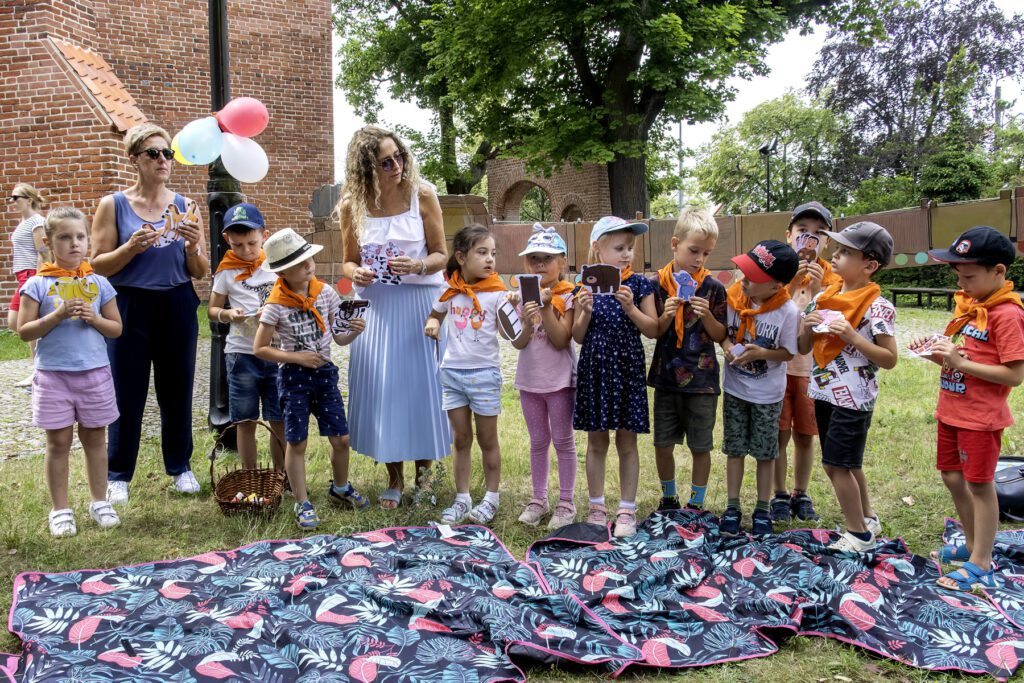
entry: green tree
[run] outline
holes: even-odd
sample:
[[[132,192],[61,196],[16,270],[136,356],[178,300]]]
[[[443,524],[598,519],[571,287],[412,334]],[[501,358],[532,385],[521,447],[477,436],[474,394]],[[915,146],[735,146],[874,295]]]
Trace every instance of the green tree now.
[[[996,130],[994,138],[991,169],[992,173],[991,177],[992,183],[989,188],[988,194],[995,194],[999,189],[1016,187],[1024,185],[1024,125],[1019,117],[1011,120],[1004,126]]]
[[[810,200],[820,201],[829,206],[845,203],[845,193],[833,180],[830,172],[836,159],[837,147],[845,122],[830,110],[803,101],[791,92],[782,97],[762,103],[745,114],[737,125],[720,130],[699,152],[695,173],[700,189],[730,212],[737,213],[743,210],[762,211],[766,209],[766,162],[758,149],[768,141],[778,140],[776,151],[771,157],[771,209],[784,210]]]
[[[846,215],[859,215],[901,208],[908,208],[918,205],[922,193],[913,177],[906,175],[894,176],[879,176],[865,180],[853,191],[853,200],[841,210]]]

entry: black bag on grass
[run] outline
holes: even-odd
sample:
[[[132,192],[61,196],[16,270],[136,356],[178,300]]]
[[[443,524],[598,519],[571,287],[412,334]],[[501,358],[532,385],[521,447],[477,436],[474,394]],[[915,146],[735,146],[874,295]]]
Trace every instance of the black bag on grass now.
[[[999,459],[994,479],[1001,520],[1020,522],[1024,521],[1024,457],[1014,456],[1004,456]]]

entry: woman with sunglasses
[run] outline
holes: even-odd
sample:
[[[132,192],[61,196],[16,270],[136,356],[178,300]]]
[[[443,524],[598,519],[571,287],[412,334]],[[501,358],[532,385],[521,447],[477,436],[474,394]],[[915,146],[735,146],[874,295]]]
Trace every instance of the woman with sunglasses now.
[[[140,124],[126,132],[125,143],[128,160],[137,173],[135,185],[101,199],[92,226],[92,266],[98,274],[106,276],[118,291],[117,301],[123,323],[123,335],[107,343],[120,418],[108,427],[108,500],[115,505],[128,502],[128,484],[134,476],[141,434],[142,417],[148,393],[151,364],[161,418],[161,446],[166,474],[173,476],[175,489],[182,493],[199,493],[200,487],[189,466],[192,453],[192,399],[198,331],[196,312],[199,301],[191,280],[206,277],[210,264],[203,252],[202,219],[177,218],[171,226],[167,215],[189,213],[190,200],[167,188],[173,156],[167,131],[152,124]]]
[[[45,235],[45,221],[39,210],[42,204],[42,196],[33,186],[26,183],[17,183],[7,201],[20,217],[20,221],[12,234],[12,267],[17,283],[17,287],[9,305],[8,326],[12,332],[17,332],[17,324],[20,307],[20,288],[31,276],[35,275],[47,252],[43,239]],[[23,388],[31,386],[33,377],[31,373],[27,377],[14,385]],[[35,342],[29,342],[30,352],[34,358]]]
[[[387,466],[388,485],[380,497],[381,508],[393,509],[401,503],[404,481],[403,462],[413,460],[416,464],[416,484],[430,487],[429,464],[449,453],[452,436],[447,418],[442,409],[438,359],[445,349],[423,335],[422,327],[442,284],[447,255],[440,204],[432,186],[421,182],[414,159],[397,135],[376,126],[367,126],[356,132],[348,147],[345,183],[339,208],[344,250],[343,273],[355,283],[359,297],[369,301],[365,331],[352,345],[349,373],[349,419],[351,448]]]

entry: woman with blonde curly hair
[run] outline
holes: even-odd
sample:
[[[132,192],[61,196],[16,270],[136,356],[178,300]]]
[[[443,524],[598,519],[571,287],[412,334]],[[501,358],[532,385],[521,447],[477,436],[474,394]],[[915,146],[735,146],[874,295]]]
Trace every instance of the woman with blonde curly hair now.
[[[403,142],[392,132],[369,125],[356,132],[348,147],[345,183],[339,208],[344,250],[343,273],[354,282],[359,297],[369,301],[366,330],[352,346],[349,374],[349,416],[351,448],[387,466],[388,486],[380,496],[381,508],[392,509],[400,504],[404,487],[403,461],[415,460],[419,482],[430,463],[448,454],[451,442],[450,427],[442,409],[438,359],[443,352],[421,329],[442,284],[447,255],[441,209],[433,187],[420,180],[414,159]]]

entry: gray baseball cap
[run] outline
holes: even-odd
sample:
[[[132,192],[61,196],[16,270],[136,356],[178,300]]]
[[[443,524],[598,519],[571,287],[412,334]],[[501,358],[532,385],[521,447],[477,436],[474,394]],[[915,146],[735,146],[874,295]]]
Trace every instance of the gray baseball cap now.
[[[798,206],[793,210],[790,222],[790,227],[799,218],[804,215],[812,215],[819,218],[825,222],[828,228],[833,228],[833,218],[831,212],[819,202],[815,201],[811,201]]]
[[[892,237],[884,227],[869,221],[861,221],[848,226],[840,232],[824,231],[828,236],[837,243],[862,252],[869,252],[875,256],[882,266],[887,265],[891,259],[894,245]]]

